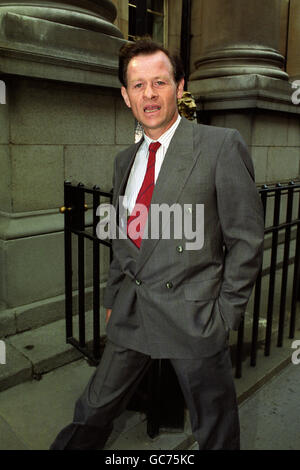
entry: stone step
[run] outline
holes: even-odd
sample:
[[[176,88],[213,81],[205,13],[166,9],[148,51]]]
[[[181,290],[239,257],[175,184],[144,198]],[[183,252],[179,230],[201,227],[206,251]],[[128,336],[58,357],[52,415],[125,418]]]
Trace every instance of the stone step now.
[[[6,364],[0,364],[0,391],[7,389],[28,380],[35,379],[39,379],[41,375],[54,369],[78,359],[82,357],[82,354],[72,346],[66,343],[65,334],[65,320],[63,319],[44,326],[5,338],[4,340],[6,348]]]
[[[31,329],[12,335],[3,338],[6,349],[6,364],[0,364],[0,391],[31,379],[39,379],[40,375],[78,359],[83,357],[82,353],[73,346],[66,343],[66,326],[65,317],[56,321],[39,326],[35,326]],[[88,344],[92,341],[93,335],[93,312],[90,310],[85,313],[85,329],[86,343]],[[100,335],[105,336],[105,312],[103,308],[100,309]],[[73,315],[73,333],[75,338],[79,338],[78,315]]]

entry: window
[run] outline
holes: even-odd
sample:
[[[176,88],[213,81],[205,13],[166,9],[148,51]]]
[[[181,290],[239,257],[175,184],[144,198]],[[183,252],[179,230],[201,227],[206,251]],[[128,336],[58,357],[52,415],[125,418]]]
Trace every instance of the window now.
[[[167,46],[167,6],[168,0],[129,0],[129,15],[128,38],[130,40],[136,40],[139,36],[150,35],[152,39],[166,46]]]

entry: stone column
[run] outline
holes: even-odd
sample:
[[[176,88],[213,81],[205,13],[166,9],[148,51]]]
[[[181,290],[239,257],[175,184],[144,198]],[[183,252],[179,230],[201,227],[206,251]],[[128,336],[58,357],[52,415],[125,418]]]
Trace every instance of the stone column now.
[[[57,211],[63,204],[63,183],[65,179],[90,185],[98,185],[106,190],[111,190],[113,158],[118,151],[134,141],[134,122],[120,95],[120,85],[117,77],[118,63],[118,50],[124,42],[122,35],[113,22],[116,16],[116,8],[110,0],[67,0],[63,2],[38,0],[9,2],[0,0],[0,78],[6,85],[6,103],[0,105],[0,335],[10,334],[61,318],[64,314],[64,250],[63,235],[64,217]],[[102,253],[102,272],[107,273],[108,253]],[[91,257],[91,247],[86,251]]]
[[[292,96],[295,91],[288,80],[288,74],[283,68],[285,59],[283,55],[286,45],[288,6],[286,0],[249,0],[201,0],[201,36],[198,35],[199,47],[193,46],[199,55],[195,62],[196,70],[191,74],[188,88],[196,100],[199,118],[203,122],[214,125],[239,129],[250,148],[256,168],[256,179],[258,183],[285,181],[299,178],[300,132],[300,107],[292,103]],[[297,8],[291,3],[294,13],[297,13]],[[194,21],[192,34],[196,33]],[[194,10],[197,4],[198,0],[194,0]],[[289,71],[293,67],[291,61]]]
[[[122,35],[118,28],[113,24],[117,13],[116,8],[110,0],[92,0],[88,2],[81,0],[68,0],[62,3],[58,1],[34,0],[29,4],[20,0],[11,4],[5,1],[0,0],[0,35],[1,73],[15,74],[41,78],[58,79],[57,72],[57,65],[61,71],[61,78],[79,82],[84,81],[91,83],[118,86],[117,73],[118,62],[117,57],[118,50],[122,43]],[[74,69],[78,71],[86,68],[84,74],[74,73]]]
[[[288,50],[287,59],[287,71],[289,75],[292,80],[300,80],[300,56],[299,52],[300,44],[300,2],[297,0],[290,0],[289,21],[288,41],[288,45],[287,50]]]
[[[120,0],[112,0],[116,8],[118,13],[116,18],[115,23],[122,33],[125,39],[129,38],[128,37],[128,28],[129,18],[128,5],[128,1]]]
[[[281,0],[251,0],[251,3],[247,0],[204,0],[202,6],[202,49],[201,54],[195,62],[196,71],[191,75],[191,80],[213,77],[228,76],[246,74],[258,74],[287,80],[288,76],[282,69],[284,62],[284,57],[279,53]]]
[[[53,0],[49,2],[45,0],[32,0],[28,2],[20,0],[12,3],[0,0],[0,8],[1,16],[7,14],[13,14],[50,21],[64,25],[72,26],[88,30],[100,32],[117,37],[122,37],[121,32],[113,23],[117,16],[117,12],[115,7],[111,0],[89,0],[88,2],[83,0],[66,0],[63,2],[57,0]]]

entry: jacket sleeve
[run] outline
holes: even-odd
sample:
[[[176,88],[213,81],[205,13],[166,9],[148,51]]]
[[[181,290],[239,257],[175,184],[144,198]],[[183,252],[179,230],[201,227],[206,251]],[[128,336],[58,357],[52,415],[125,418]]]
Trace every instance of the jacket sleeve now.
[[[254,181],[254,170],[252,161],[247,148],[238,131],[228,130],[216,164],[216,186],[218,210],[225,247],[225,257],[223,279],[218,300],[220,310],[229,328],[236,330],[239,326],[262,262],[264,231],[264,221],[262,203]]]

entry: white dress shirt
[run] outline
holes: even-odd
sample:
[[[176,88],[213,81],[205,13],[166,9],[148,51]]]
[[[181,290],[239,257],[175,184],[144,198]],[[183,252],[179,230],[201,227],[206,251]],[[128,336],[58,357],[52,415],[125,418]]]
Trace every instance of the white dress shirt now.
[[[123,201],[124,208],[128,210],[129,214],[131,213],[135,205],[136,200],[144,179],[147,167],[149,152],[149,145],[153,142],[157,142],[148,137],[144,132],[143,134],[144,140],[139,149],[136,155],[128,180],[125,192],[125,197]],[[161,145],[156,153],[155,170],[155,183],[156,183],[164,158],[171,140],[181,120],[180,114],[178,117],[174,124],[157,140]]]

